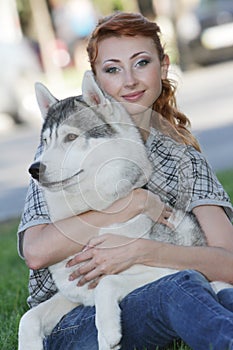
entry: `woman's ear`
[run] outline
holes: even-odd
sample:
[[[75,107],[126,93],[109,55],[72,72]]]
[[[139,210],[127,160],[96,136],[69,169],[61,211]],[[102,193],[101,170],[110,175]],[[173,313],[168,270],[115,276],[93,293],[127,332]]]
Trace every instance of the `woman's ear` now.
[[[170,65],[170,60],[168,55],[166,54],[163,59],[162,63],[161,64],[161,77],[162,79],[166,79],[168,74],[168,70]]]

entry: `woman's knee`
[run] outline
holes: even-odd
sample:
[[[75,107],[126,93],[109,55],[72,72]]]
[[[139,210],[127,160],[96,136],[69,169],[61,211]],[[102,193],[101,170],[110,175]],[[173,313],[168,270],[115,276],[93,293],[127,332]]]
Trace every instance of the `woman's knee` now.
[[[218,292],[218,294],[217,294],[219,302],[226,308],[231,311],[233,311],[233,288],[227,288]]]
[[[196,270],[186,269],[188,270],[183,270],[178,272],[177,275],[186,280],[190,280],[201,281],[206,280],[206,279],[203,274]]]
[[[165,277],[160,280],[163,281],[166,283],[167,281],[172,282],[174,281],[175,282],[179,284],[181,284],[189,281],[193,283],[202,284],[209,284],[207,280],[204,276],[204,275],[199,272],[195,270],[191,270],[187,269],[188,270],[182,270],[180,271]]]
[[[49,350],[57,350],[61,349],[74,350],[78,349],[81,350],[87,350],[91,349],[96,350],[98,349],[97,336],[97,332],[95,324],[95,307],[85,307],[81,305],[72,310],[60,320],[50,335],[45,339],[44,344],[44,349]]]
[[[198,288],[204,289],[211,294],[216,297],[216,295],[209,282],[202,273],[199,272],[195,270],[182,270],[173,275],[171,275],[171,281],[172,281],[177,285],[181,287],[181,286],[189,288]]]

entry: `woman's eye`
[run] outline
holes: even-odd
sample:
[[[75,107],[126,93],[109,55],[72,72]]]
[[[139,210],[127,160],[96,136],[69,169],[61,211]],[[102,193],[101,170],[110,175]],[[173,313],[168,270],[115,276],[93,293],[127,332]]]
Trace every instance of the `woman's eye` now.
[[[143,59],[139,61],[139,63],[138,61],[136,65],[141,67],[145,66],[151,62],[147,59]]]
[[[119,68],[115,67],[108,67],[110,68],[106,68],[105,71],[107,73],[115,73],[119,72]]]
[[[73,133],[68,133],[70,134],[67,134],[65,138],[65,142],[71,142],[75,140],[75,139],[79,136]]]

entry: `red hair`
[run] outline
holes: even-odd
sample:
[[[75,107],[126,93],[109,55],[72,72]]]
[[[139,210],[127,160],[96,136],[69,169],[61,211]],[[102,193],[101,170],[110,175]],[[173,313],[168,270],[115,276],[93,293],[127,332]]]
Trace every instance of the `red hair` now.
[[[99,42],[109,37],[132,36],[138,36],[138,35],[150,38],[154,41],[158,54],[161,65],[166,54],[165,54],[164,49],[161,43],[160,36],[161,32],[159,27],[156,23],[149,20],[139,13],[133,13],[118,12],[100,19],[89,40],[87,48],[90,64],[95,75],[95,64],[98,54],[98,46]],[[191,145],[200,151],[200,148],[198,142],[189,130],[190,122],[188,118],[182,113],[178,111],[175,97],[176,87],[174,81],[166,78],[162,80],[162,90],[161,94],[154,104],[152,109],[160,114],[163,118],[167,120],[172,130],[172,137],[176,139],[181,140],[183,144]]]

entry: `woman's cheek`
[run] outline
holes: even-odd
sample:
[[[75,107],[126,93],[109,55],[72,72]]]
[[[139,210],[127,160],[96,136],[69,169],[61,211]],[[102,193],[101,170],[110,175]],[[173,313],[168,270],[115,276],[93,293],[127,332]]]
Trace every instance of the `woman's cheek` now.
[[[107,77],[102,75],[97,75],[97,82],[103,91],[117,100],[120,99],[116,97],[118,97],[118,91],[120,90],[121,86],[121,84],[120,79],[113,75],[108,75]]]

